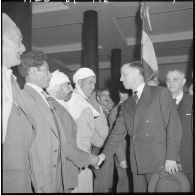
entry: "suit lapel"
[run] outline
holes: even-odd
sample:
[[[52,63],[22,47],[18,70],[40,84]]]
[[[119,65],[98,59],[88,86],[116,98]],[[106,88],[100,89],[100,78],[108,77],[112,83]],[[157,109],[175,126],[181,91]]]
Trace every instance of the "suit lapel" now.
[[[24,90],[30,94],[33,98],[34,99],[37,106],[43,117],[44,119],[45,117],[46,122],[50,124],[51,129],[57,138],[59,139],[58,132],[56,128],[57,128],[55,124],[54,119],[50,110],[48,106],[41,96],[38,93],[38,92],[31,87],[27,85],[25,85],[24,88]]]
[[[152,99],[151,94],[151,88],[148,86],[146,84],[143,90],[142,94],[137,104],[136,109],[134,120],[134,129],[136,129],[137,125],[138,125],[141,118],[144,112],[150,103]]]

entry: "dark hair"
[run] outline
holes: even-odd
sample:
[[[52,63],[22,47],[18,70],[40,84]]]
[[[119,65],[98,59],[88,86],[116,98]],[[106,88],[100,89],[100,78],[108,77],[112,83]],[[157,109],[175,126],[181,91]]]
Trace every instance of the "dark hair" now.
[[[29,71],[30,67],[36,67],[38,68],[43,65],[44,61],[47,61],[47,57],[46,54],[41,51],[37,51],[34,50],[30,51],[24,54],[21,59],[21,63],[18,67],[19,73],[23,76],[27,76]]]
[[[99,94],[104,91],[108,91],[110,94],[110,92],[109,88],[100,88],[98,89],[97,90],[96,95],[97,97],[101,95]]]
[[[144,76],[144,71],[143,67],[141,63],[141,61],[137,61],[133,62],[129,62],[122,65],[121,68],[126,65],[130,66],[128,67],[137,68],[135,69],[139,70],[140,74]]]

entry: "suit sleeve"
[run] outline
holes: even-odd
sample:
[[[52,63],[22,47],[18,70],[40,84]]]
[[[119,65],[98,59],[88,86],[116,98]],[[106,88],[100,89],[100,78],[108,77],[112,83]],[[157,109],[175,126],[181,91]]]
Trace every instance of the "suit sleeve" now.
[[[119,113],[119,117],[117,118],[116,123],[107,140],[104,146],[104,148],[102,152],[104,154],[107,156],[113,155],[117,150],[122,141],[124,140],[127,133],[127,131],[125,127],[124,116],[122,115],[124,115],[122,107]]]
[[[166,153],[166,160],[169,160],[180,161],[180,157],[179,153],[181,142],[182,128],[181,123],[177,109],[177,107],[172,98],[170,93],[167,88],[163,88],[160,98],[160,104],[166,132],[166,137],[167,137],[166,141],[167,146]]]
[[[53,113],[57,114],[56,120],[60,120],[59,123],[58,123],[61,130],[61,141],[61,150],[64,155],[63,155],[66,159],[70,161],[79,168],[88,167],[89,165],[89,154],[86,152],[78,148],[76,140],[76,135],[77,129],[75,129],[76,127],[76,123],[74,126],[74,122],[72,118],[72,120],[64,110],[64,108],[60,110],[62,111],[57,113],[55,112]]]

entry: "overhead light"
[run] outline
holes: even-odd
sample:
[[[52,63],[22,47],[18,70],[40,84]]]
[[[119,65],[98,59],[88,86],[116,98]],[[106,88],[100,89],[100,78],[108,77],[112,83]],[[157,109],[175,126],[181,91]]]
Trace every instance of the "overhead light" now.
[[[69,6],[68,6],[62,2],[33,2],[32,7],[32,13],[35,14],[49,12],[64,10],[70,9]]]

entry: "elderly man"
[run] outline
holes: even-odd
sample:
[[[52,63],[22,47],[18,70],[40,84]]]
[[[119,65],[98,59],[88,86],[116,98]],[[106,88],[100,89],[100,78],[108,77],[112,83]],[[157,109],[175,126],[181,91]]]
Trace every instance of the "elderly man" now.
[[[128,132],[130,139],[130,158],[131,168],[133,175],[134,192],[146,192],[148,183],[153,173],[157,171],[162,166],[164,166],[165,170],[171,174],[178,172],[177,162],[181,161],[179,153],[181,140],[181,134],[182,130],[181,123],[177,110],[177,108],[167,88],[158,86],[156,87],[146,85],[144,81],[144,72],[142,66],[139,62],[125,63],[121,68],[121,76],[120,80],[122,81],[125,88],[133,90],[133,96],[131,96],[121,105],[121,109],[114,128],[109,136],[101,155],[112,155],[116,150]]]
[[[186,80],[184,72],[180,69],[172,69],[174,70],[169,70],[166,75],[166,81],[167,87],[170,91],[174,100],[175,100],[177,105],[178,111],[182,125],[182,137],[180,154],[181,156],[181,162],[183,170],[183,171],[187,176],[190,182],[190,187],[192,192],[193,188],[193,125],[192,123],[193,119],[192,114],[193,116],[193,96],[184,92],[183,88],[185,84]]]
[[[58,102],[52,102],[55,107],[56,116],[60,121],[62,128],[62,132],[60,137],[61,141],[62,153],[61,151],[63,166],[62,171],[63,169],[64,180],[65,192],[78,192],[78,169],[87,168],[89,164],[94,165],[92,166],[97,166],[99,159],[98,157],[82,150],[78,149],[76,141],[76,137],[77,129],[75,121],[66,109],[66,102],[71,99],[73,89],[72,88],[71,83],[68,77],[63,73],[56,70],[50,75],[52,75],[47,92]]]
[[[72,97],[68,103],[68,109],[70,113],[76,122],[77,126],[77,147],[86,152],[91,153],[91,145],[93,144],[91,139],[94,132],[95,126],[95,122],[94,118],[99,116],[100,114],[91,104],[89,99],[92,95],[93,91],[95,87],[96,80],[96,76],[95,74],[91,69],[87,68],[79,68],[73,76],[73,81],[75,84],[75,89],[74,89]],[[78,189],[79,187],[79,192],[93,192],[93,177],[92,172],[89,168],[85,168],[87,169],[81,171],[79,175],[79,182]]]
[[[3,114],[2,112],[3,120],[3,130],[2,134],[3,146],[2,158],[3,166],[3,178],[2,176],[3,184],[2,188],[4,193],[32,193],[33,191],[32,186],[34,186],[34,182],[32,185],[32,170],[31,163],[29,159],[29,152],[35,133],[32,127],[31,121],[32,121],[30,113],[28,111],[28,106],[27,106],[30,101],[26,98],[24,96],[17,83],[14,75],[12,74],[11,67],[19,65],[21,62],[20,57],[25,50],[25,48],[22,42],[22,36],[20,31],[14,22],[10,18],[9,16],[3,13],[2,16],[2,60],[3,64],[2,68],[3,94],[2,92],[3,100]]]

